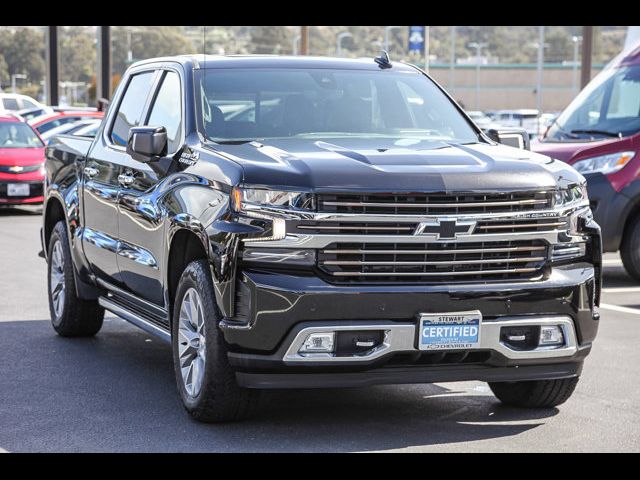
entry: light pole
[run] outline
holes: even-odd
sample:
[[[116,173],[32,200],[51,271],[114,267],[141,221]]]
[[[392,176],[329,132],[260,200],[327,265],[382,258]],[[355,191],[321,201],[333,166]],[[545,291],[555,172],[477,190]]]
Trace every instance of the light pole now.
[[[345,38],[353,38],[353,35],[349,32],[343,32],[337,35],[336,48],[337,56],[340,57],[342,56],[342,40]]]
[[[26,79],[28,75],[24,74],[12,74],[11,77],[11,85],[12,93],[16,93],[16,79]]]
[[[388,52],[389,52],[390,41],[389,36],[390,38],[390,32],[395,29],[401,29],[404,27],[398,26],[385,26],[384,35],[384,50]]]
[[[486,43],[472,42],[468,44],[468,47],[476,50],[476,78],[475,101],[475,109],[479,111],[479,102],[480,80],[480,70],[481,52],[482,48],[484,48],[489,45]]]
[[[298,34],[294,36],[292,44],[292,51],[294,56],[297,55],[298,55],[298,46],[301,39],[301,35],[299,34]]]
[[[574,97],[578,92],[578,59],[579,43],[582,38],[578,36],[572,36],[573,48],[573,91]]]
[[[455,49],[456,43],[456,26],[451,26],[451,40],[450,63],[450,84],[449,88],[451,91],[454,87],[455,81],[455,69],[456,53]]]

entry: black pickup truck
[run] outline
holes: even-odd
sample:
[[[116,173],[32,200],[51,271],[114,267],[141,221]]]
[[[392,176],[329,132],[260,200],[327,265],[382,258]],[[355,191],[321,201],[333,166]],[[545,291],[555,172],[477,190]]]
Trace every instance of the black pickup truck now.
[[[96,138],[91,140],[61,135],[47,147],[44,213],[42,239],[47,258],[51,317],[54,329],[62,336],[90,336],[100,331],[105,309],[172,344],[177,385],[186,409],[202,422],[242,419],[255,404],[259,389],[357,386],[473,380],[487,381],[501,402],[526,407],[546,407],[561,404],[572,394],[597,331],[601,276],[601,231],[591,216],[583,177],[565,163],[522,149],[499,144],[481,132],[450,97],[419,68],[382,58],[353,60],[304,57],[198,55],[153,59],[133,64],[124,75]]]

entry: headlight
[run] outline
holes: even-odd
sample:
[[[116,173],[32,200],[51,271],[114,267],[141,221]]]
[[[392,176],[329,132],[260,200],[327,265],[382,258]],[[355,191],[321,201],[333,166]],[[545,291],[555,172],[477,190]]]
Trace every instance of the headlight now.
[[[578,161],[572,166],[581,173],[593,173],[597,172],[605,174],[608,174],[616,172],[622,169],[634,156],[636,152],[630,151],[616,153],[594,157]]]
[[[237,187],[233,189],[232,200],[234,210],[240,212],[246,210],[246,205],[265,206],[285,209],[308,210],[313,209],[313,197],[310,193],[281,191],[262,189],[246,189]]]
[[[555,207],[564,207],[577,206],[584,203],[585,205],[588,201],[588,197],[586,183],[585,184],[575,185],[565,189],[558,190],[555,194],[555,199],[554,203]]]

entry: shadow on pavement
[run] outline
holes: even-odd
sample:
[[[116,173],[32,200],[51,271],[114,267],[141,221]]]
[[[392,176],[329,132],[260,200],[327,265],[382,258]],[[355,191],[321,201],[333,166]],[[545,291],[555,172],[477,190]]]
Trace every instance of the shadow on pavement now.
[[[626,273],[625,268],[621,265],[604,265],[603,270],[603,286],[608,288],[631,287],[635,287],[639,286],[639,282],[634,279]]]
[[[370,451],[483,440],[517,435],[543,424],[545,419],[557,415],[558,409],[528,410],[502,407],[483,383],[454,384],[453,390],[437,385],[378,386],[360,389],[275,391],[264,392],[259,410],[253,418],[242,423],[207,425],[194,422],[183,409],[176,391],[170,349],[118,319],[106,320],[102,331],[92,339],[66,339],[56,336],[47,321],[18,321],[0,322],[0,333],[4,346],[0,354],[0,449],[11,451]]]
[[[14,206],[0,206],[0,217],[17,216],[37,216],[42,215],[42,206],[26,206],[22,207]]]

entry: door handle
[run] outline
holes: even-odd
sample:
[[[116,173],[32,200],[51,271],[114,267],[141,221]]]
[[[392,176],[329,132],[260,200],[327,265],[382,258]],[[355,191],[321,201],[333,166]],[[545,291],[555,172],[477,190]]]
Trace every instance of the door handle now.
[[[92,178],[98,174],[99,172],[100,171],[96,168],[87,166],[87,167],[84,168],[84,173],[88,178]]]
[[[118,175],[118,181],[121,185],[126,187],[129,186],[133,183],[135,179],[132,173],[129,172]]]

